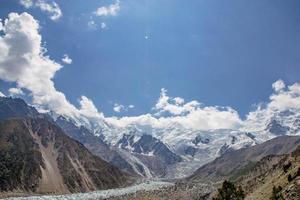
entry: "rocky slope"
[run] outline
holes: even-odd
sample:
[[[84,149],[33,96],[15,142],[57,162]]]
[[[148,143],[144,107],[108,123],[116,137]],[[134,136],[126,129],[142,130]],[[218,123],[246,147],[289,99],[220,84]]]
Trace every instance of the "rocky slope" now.
[[[212,162],[200,168],[197,172],[203,174],[196,174],[187,179],[178,182],[173,186],[168,187],[153,191],[140,191],[135,194],[129,194],[113,198],[113,200],[122,200],[137,199],[135,200],[149,199],[153,200],[157,199],[188,200],[211,199],[215,196],[217,189],[221,184],[224,179],[228,179],[237,185],[241,185],[246,195],[246,200],[262,200],[269,199],[273,196],[282,197],[281,199],[298,200],[300,197],[300,151],[299,136],[282,136],[253,147],[249,147],[243,150],[238,150],[226,153]],[[242,155],[236,159],[237,154]],[[212,171],[207,171],[210,167]]]
[[[124,185],[129,182],[129,176],[100,158],[92,154],[81,144],[65,135],[59,127],[52,123],[44,119],[13,119],[5,120],[0,123],[0,164],[1,168],[0,177],[0,187],[1,191],[15,191],[13,190],[43,193],[58,193],[81,192],[118,187]]]
[[[135,176],[144,177],[149,178],[155,176],[161,176],[165,174],[166,168],[162,160],[157,158],[153,156],[149,156],[140,151],[131,151],[127,148],[131,148],[129,144],[132,144],[133,140],[131,141],[129,136],[124,135],[117,145],[110,145],[106,143],[103,139],[102,135],[97,136],[84,126],[80,126],[80,127],[70,120],[62,116],[60,116],[55,119],[55,121],[64,131],[67,135],[85,145],[90,151],[99,156],[108,162],[118,167],[118,168]],[[139,144],[135,144],[136,147],[141,147]]]
[[[59,116],[55,121],[63,130],[68,136],[80,142],[94,154],[99,156],[108,162],[116,166],[120,169],[134,175],[138,175],[137,174],[134,169],[133,164],[129,162],[124,158],[122,157],[120,153],[112,148],[107,144],[105,143],[101,137],[96,136],[89,130],[83,126],[79,127],[75,125],[75,123],[67,119],[62,116]]]
[[[62,116],[59,116],[53,119],[63,129],[66,134],[85,145],[90,151],[106,160],[106,161],[131,174],[149,178],[154,176],[158,177],[162,177],[166,175],[168,166],[169,166],[182,161],[181,157],[171,151],[169,147],[155,137],[143,133],[138,136],[136,135],[139,130],[132,128],[125,132],[119,134],[123,136],[115,143],[110,143],[105,140],[105,135],[101,134],[95,134],[89,129],[83,126],[79,126],[73,121]]]
[[[50,118],[46,115],[38,113],[35,109],[29,106],[22,99],[0,98],[0,188],[1,192],[25,193],[64,193],[83,192],[101,189],[114,188],[126,185],[133,181],[131,177],[114,166],[94,155],[80,143],[66,135],[60,127]]]
[[[259,200],[270,199],[272,196],[283,197],[283,199],[296,200],[300,199],[300,145],[296,150],[289,154],[283,155],[272,155],[265,157],[255,164],[253,168],[247,172],[242,176],[237,178],[236,181],[238,184],[242,185],[247,194],[246,199],[255,199]]]
[[[213,161],[199,168],[193,175],[188,178],[188,180],[195,181],[195,180],[204,181],[214,181],[212,182],[221,181],[227,179],[234,179],[242,175],[253,168],[257,162],[258,162],[263,158],[270,155],[281,155],[290,153],[295,150],[300,143],[300,136],[281,136],[260,144],[250,147],[230,152],[225,153],[221,156]]]

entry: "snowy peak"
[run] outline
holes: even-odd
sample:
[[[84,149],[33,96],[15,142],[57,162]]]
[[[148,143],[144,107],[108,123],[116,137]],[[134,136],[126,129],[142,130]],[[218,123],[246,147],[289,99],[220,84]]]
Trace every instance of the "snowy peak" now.
[[[133,153],[135,153],[148,156],[156,156],[160,158],[164,163],[168,164],[172,164],[176,162],[180,162],[182,159],[168,148],[165,144],[156,138],[150,135],[142,135],[141,137],[132,135],[124,134],[117,144],[119,148],[125,149]]]
[[[198,145],[200,143],[205,144],[209,144],[210,140],[210,139],[201,135],[197,135],[193,141],[192,142],[193,144]]]
[[[135,151],[134,149],[133,146],[135,142],[134,140],[137,136],[126,134],[124,134],[122,138],[118,141],[117,146],[122,149],[129,150],[129,151],[133,150],[134,153]]]
[[[290,129],[289,127],[283,125],[278,121],[276,119],[272,119],[274,120],[270,120],[272,121],[267,125],[266,130],[267,131],[275,135],[284,135],[288,134],[288,133]]]

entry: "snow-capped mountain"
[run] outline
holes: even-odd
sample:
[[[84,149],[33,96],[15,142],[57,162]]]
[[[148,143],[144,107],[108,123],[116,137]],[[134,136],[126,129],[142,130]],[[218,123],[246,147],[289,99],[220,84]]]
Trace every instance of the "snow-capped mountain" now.
[[[145,134],[140,137],[132,135],[128,135],[124,134],[117,144],[118,147],[126,150],[133,153],[149,156],[155,156],[159,158],[166,164],[173,164],[182,160],[181,157],[172,152],[164,143],[150,135]]]
[[[114,150],[119,156],[117,160],[111,158],[115,165],[120,166],[139,175],[147,177],[157,176],[170,177],[183,177],[191,174],[201,166],[213,160],[217,157],[227,152],[255,145],[281,135],[298,135],[300,128],[300,114],[295,111],[288,110],[283,112],[279,112],[275,114],[266,121],[263,128],[249,132],[244,129],[238,129],[196,130],[185,127],[175,122],[171,123],[164,127],[145,126],[137,123],[133,123],[123,127],[118,126],[103,119],[100,123],[89,124],[86,129],[94,136],[94,140],[99,140],[109,148]],[[84,135],[81,137],[88,137]]]
[[[17,116],[52,117],[55,122],[63,129],[66,134],[85,145],[89,150],[98,155],[107,161],[130,173],[145,177],[181,177],[190,175],[201,166],[228,152],[262,143],[275,137],[283,135],[300,135],[300,114],[295,110],[288,110],[275,113],[263,122],[263,126],[259,127],[256,131],[243,129],[195,130],[184,126],[176,122],[170,123],[163,127],[159,127],[136,123],[132,123],[126,126],[118,126],[105,119],[101,120],[89,121],[79,119],[72,119],[65,116],[58,115],[52,112],[48,115],[36,113],[25,106],[21,107],[15,107],[24,104],[22,100],[3,98],[3,101],[9,106],[10,110],[3,110],[0,115],[5,117],[8,113],[12,112]],[[21,103],[11,103],[19,101]]]

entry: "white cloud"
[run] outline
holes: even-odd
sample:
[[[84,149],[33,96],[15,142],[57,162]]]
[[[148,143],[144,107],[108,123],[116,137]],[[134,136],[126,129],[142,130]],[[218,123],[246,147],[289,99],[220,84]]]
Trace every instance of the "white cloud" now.
[[[61,69],[62,66],[49,58],[50,57],[44,54],[48,51],[42,46],[42,39],[39,33],[39,24],[30,14],[26,13],[19,14],[15,13],[11,13],[5,21],[4,26],[4,35],[0,37],[0,62],[0,78],[3,80],[17,83],[18,88],[25,88],[32,92],[34,104],[47,105],[51,109],[64,113],[69,112],[74,112],[75,108],[67,101],[63,93],[56,91],[52,79],[57,71]]]
[[[113,109],[114,111],[119,113],[120,112],[126,109],[125,108],[123,105],[122,105],[115,103]]]
[[[285,83],[280,79],[278,80],[272,84],[272,88],[276,91],[274,92],[278,92],[284,89],[285,87]]]
[[[10,13],[3,26],[3,35],[0,36],[0,79],[9,82],[14,82],[17,84],[17,88],[21,89],[24,88],[28,90],[33,100],[33,104],[42,110],[51,110],[59,114],[66,115],[74,119],[78,119],[80,117],[87,120],[91,118],[92,120],[101,118],[102,114],[98,112],[91,100],[84,96],[81,97],[80,102],[80,108],[78,109],[68,101],[63,93],[56,90],[53,80],[54,75],[63,67],[60,64],[50,59],[50,58],[47,54],[47,49],[42,46],[42,38],[39,32],[39,24],[30,14],[26,13],[19,14],[15,13]]]
[[[55,20],[53,21],[57,20],[62,17],[62,12],[59,6],[55,1],[37,0],[20,0],[20,4],[24,6],[24,7],[28,9],[29,8],[38,8],[42,11],[50,15],[50,19]]]
[[[99,7],[94,13],[96,16],[113,16],[117,15],[120,9],[120,2],[121,1],[117,0],[116,3],[112,4],[108,6]]]
[[[10,88],[8,91],[11,96],[13,96],[24,95],[24,91],[23,93],[22,89],[18,88]]]
[[[176,97],[173,99],[176,105],[182,105],[184,103],[184,99],[179,97]]]
[[[62,62],[66,64],[72,64],[73,61],[72,60],[67,54],[65,54],[62,59]]]
[[[6,97],[1,91],[0,93],[0,97]]]
[[[275,91],[278,93],[270,95],[270,102],[268,105],[268,107],[269,109],[281,111],[289,109],[295,109],[300,108],[300,85],[299,83],[295,83],[287,88],[288,89],[281,88],[280,91],[279,91],[275,89]]]
[[[92,101],[93,100],[91,100],[84,96],[81,96],[80,101],[79,99],[80,107],[80,113],[85,116],[89,118],[90,119],[102,119],[104,117],[102,113],[100,113]]]
[[[20,4],[24,6],[25,8],[29,8],[33,6],[33,0],[20,0]]]
[[[285,83],[281,80],[277,80],[272,86],[275,92],[269,97],[270,101],[265,104],[261,104],[257,106],[256,110],[249,112],[245,121],[246,129],[253,131],[258,131],[264,129],[266,124],[275,116],[279,114],[279,113],[283,111],[290,110],[294,111],[299,114],[300,110],[300,84],[296,83],[292,85],[286,87]]]
[[[101,23],[101,28],[104,29],[107,27],[106,23],[104,22]]]
[[[164,113],[169,113],[173,115],[180,115],[184,114],[189,113],[196,110],[200,105],[200,103],[196,101],[192,101],[185,104],[183,104],[185,100],[179,97],[172,98],[168,96],[167,95],[167,90],[164,88],[161,89],[160,97],[157,102],[153,109],[153,110],[157,111],[156,115],[158,115],[158,116]]]
[[[129,109],[133,109],[135,106],[131,104],[132,105],[126,106],[121,104],[115,103],[113,109],[114,111],[118,113],[124,111],[128,111]]]
[[[146,114],[138,116],[130,117],[124,117],[118,118],[114,117],[110,118],[106,118],[107,121],[117,126],[124,127],[134,124],[141,126],[145,126],[159,128],[165,128],[173,124],[178,124],[187,129],[196,130],[226,129],[232,129],[241,127],[242,122],[237,112],[228,106],[224,108],[215,106],[201,107],[199,102],[193,101],[184,104],[184,99],[179,97],[174,98],[167,96],[167,89],[161,88],[161,94],[156,104],[153,109],[158,111],[158,115]],[[166,111],[171,116],[161,117],[159,116]]]

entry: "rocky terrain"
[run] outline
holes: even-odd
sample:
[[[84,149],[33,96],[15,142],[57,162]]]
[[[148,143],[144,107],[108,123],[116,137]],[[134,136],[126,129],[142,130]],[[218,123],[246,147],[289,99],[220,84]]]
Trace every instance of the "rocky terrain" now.
[[[232,181],[233,183],[242,187],[246,195],[246,199],[253,200],[251,199],[260,200],[270,199],[275,195],[280,196],[284,199],[298,200],[300,196],[300,152],[299,137],[293,137],[283,136],[266,142],[260,145],[244,149],[226,153],[214,161],[201,168],[192,176],[184,180],[178,182],[172,186],[158,190],[150,191],[139,191],[133,194],[128,194],[112,198],[114,200],[128,200],[132,199],[137,200],[176,199],[188,200],[211,199],[216,195],[217,189],[221,186],[222,180],[226,179]],[[241,154],[240,163],[235,157],[237,153]],[[205,171],[211,167],[211,172]]]
[[[254,167],[242,176],[237,178],[236,181],[238,184],[242,185],[247,194],[246,199],[256,199],[258,200],[269,199],[273,196],[274,197],[286,199],[291,200],[296,200],[300,199],[300,145],[296,150],[289,154],[283,155],[272,155],[265,157],[256,163]]]
[[[49,193],[60,194],[67,193],[82,192],[119,187],[127,185],[133,181],[131,177],[117,168],[91,153],[80,143],[66,135],[61,128],[56,125],[51,119],[44,115],[40,114],[33,108],[25,104],[23,100],[1,98],[0,107],[6,112],[1,112],[0,131],[0,189],[3,195],[11,193],[16,196],[19,193]]]
[[[177,183],[173,186],[166,187],[158,190],[146,191],[141,190],[133,194],[128,194],[116,197],[113,197],[109,199],[111,200],[172,200],[201,200],[210,199],[212,194],[215,189],[212,185],[199,183]]]
[[[55,123],[62,128],[65,133],[72,138],[80,142],[94,154],[99,156],[108,162],[116,166],[120,169],[129,173],[133,175],[138,175],[141,173],[137,173],[134,167],[138,164],[130,162],[116,150],[115,150],[105,143],[101,137],[99,137],[95,136],[92,132],[83,126],[78,127],[71,121],[61,116],[60,116],[55,119]]]
[[[226,153],[221,156],[213,161],[199,168],[193,175],[188,178],[188,180],[192,180],[211,181],[215,182],[222,181],[226,179],[234,179],[242,175],[246,172],[250,170],[254,167],[256,163],[265,157],[271,155],[279,155],[288,154],[294,151],[300,144],[300,136],[281,136],[260,144],[250,147]]]

